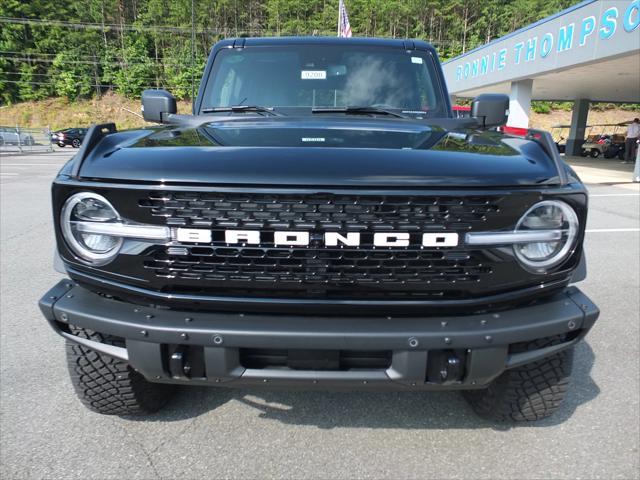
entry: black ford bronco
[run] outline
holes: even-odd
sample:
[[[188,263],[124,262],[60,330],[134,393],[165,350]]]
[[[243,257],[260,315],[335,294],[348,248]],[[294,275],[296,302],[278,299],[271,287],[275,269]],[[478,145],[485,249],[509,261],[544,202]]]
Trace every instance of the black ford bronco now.
[[[107,415],[152,412],[164,406],[178,385],[249,386],[337,389],[461,390],[479,415],[496,420],[537,420],[557,410],[567,391],[575,344],[587,334],[598,316],[598,308],[572,284],[586,277],[583,243],[587,213],[587,191],[572,170],[560,159],[549,133],[532,131],[525,137],[504,135],[493,128],[505,124],[509,99],[503,95],[481,95],[473,101],[471,118],[454,119],[438,58],[432,46],[420,41],[320,38],[250,38],[221,41],[212,49],[191,115],[177,115],[175,99],[164,90],[146,90],[142,97],[144,119],[165,125],[118,132],[113,124],[93,125],[76,156],[64,166],[53,183],[52,196],[57,249],[56,267],[68,276],[43,296],[39,305],[53,329],[66,339],[70,375],[77,394],[88,408]]]

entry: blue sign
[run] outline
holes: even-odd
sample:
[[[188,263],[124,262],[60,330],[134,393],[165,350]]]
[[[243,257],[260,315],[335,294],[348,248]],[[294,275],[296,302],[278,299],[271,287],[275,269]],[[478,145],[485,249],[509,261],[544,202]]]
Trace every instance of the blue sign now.
[[[640,49],[640,0],[617,0],[595,1],[591,0],[582,3],[555,16],[543,20],[472,51],[445,64],[445,72],[450,88],[456,89],[456,82],[465,83],[464,87],[475,87],[483,85],[478,81],[489,76],[501,77],[494,79],[504,81],[507,76],[514,77],[532,75],[538,72],[593,60],[635,49]]]

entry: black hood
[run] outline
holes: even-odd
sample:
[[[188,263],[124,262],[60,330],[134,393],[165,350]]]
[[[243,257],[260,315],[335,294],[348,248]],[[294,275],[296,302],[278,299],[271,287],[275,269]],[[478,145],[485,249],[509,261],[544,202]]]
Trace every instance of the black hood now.
[[[201,183],[225,185],[348,186],[517,186],[556,183],[558,174],[554,163],[536,142],[505,136],[495,132],[465,131],[451,131],[410,120],[352,118],[267,117],[217,119],[194,126],[172,126],[123,132],[109,135],[87,156],[80,171],[81,177],[94,179],[173,183]]]

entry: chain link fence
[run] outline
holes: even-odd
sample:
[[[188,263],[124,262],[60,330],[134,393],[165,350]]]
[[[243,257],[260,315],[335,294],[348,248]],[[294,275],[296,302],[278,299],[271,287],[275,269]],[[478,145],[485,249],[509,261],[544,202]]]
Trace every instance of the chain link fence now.
[[[0,125],[0,152],[24,153],[47,152],[53,151],[53,145],[51,141],[51,132],[49,128],[26,128],[15,126],[13,127]]]

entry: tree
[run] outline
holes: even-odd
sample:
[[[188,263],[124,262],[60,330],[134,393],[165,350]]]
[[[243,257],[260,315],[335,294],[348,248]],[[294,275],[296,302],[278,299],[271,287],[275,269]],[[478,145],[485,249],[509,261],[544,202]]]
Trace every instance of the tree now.
[[[96,94],[112,88],[124,95],[136,97],[147,87],[167,87],[179,98],[190,98],[193,77],[199,80],[211,47],[219,39],[231,36],[282,35],[336,35],[338,0],[194,0],[196,39],[192,44],[191,0],[68,0],[62,3],[45,0],[3,0],[0,4],[0,17],[27,20],[31,23],[2,23],[0,30],[0,101],[5,103],[42,98],[51,95],[63,95],[72,100]],[[356,36],[409,37],[429,40],[437,48],[441,58],[445,60],[569,6],[575,0],[346,0],[352,29]],[[197,60],[192,64],[192,46]]]

